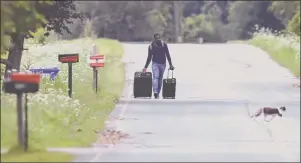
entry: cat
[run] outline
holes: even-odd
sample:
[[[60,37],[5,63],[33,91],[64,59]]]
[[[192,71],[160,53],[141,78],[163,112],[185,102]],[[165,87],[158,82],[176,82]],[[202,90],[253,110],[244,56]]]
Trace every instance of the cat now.
[[[265,107],[261,108],[253,115],[249,117],[254,118],[260,116],[262,113],[264,116],[264,120],[267,121],[266,118],[268,116],[272,116],[272,118],[268,121],[270,121],[276,116],[282,117],[283,112],[287,111],[286,110],[286,107],[284,106],[279,107],[281,108]]]

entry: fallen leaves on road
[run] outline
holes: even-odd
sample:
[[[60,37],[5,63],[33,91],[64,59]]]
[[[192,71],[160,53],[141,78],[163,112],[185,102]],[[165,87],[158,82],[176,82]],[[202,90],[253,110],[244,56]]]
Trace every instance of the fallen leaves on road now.
[[[116,116],[110,115],[109,116],[108,121],[115,120],[123,120],[125,118],[114,117]]]
[[[293,87],[300,87],[300,83],[295,83],[294,82]]]
[[[100,134],[100,138],[97,142],[97,144],[111,144],[115,145],[117,143],[122,139],[125,139],[129,137],[129,135],[121,132],[122,131],[110,130],[112,129],[107,129],[103,131]]]

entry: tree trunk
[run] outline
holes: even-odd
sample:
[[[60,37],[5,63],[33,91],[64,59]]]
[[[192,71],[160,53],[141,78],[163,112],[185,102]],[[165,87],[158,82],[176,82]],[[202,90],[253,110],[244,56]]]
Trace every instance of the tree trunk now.
[[[9,52],[7,61],[10,63],[11,63],[11,68],[19,71],[20,69],[20,67],[22,55],[24,40],[25,36],[24,36],[20,34],[15,34],[11,36],[11,39],[12,47],[9,48]],[[5,73],[6,75],[7,70],[11,69],[10,68],[9,66],[6,66]]]
[[[3,64],[9,68],[7,69],[11,69],[12,68],[12,64],[6,59],[1,58],[1,59],[0,63]]]

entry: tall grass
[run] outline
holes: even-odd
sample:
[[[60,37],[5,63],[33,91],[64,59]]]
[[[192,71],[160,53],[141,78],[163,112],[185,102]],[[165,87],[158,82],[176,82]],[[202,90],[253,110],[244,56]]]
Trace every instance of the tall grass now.
[[[87,38],[69,41],[60,41],[43,45],[31,44],[27,43],[28,51],[25,51],[22,59],[23,69],[30,67],[51,67],[55,66],[60,68],[60,72],[53,82],[46,77],[42,79],[40,91],[38,93],[29,95],[29,145],[37,148],[52,147],[85,146],[90,145],[97,137],[97,131],[103,127],[105,118],[111,111],[114,106],[116,100],[122,92],[124,80],[124,73],[123,64],[120,60],[123,53],[122,45],[118,41],[103,39],[92,39]],[[17,143],[16,105],[16,99],[15,95],[5,94],[1,91],[1,147],[9,148],[13,146]],[[100,69],[99,74],[99,79],[100,91],[96,95],[92,90],[92,70],[88,65],[87,58],[90,54],[93,43],[97,45],[100,52],[106,56],[106,60],[111,62],[105,63],[105,68]],[[73,98],[68,98],[67,87],[67,64],[62,64],[58,62],[57,55],[66,53],[79,53],[80,59],[79,63],[73,64]]]
[[[289,69],[295,76],[300,77],[300,37],[295,35],[291,33],[287,33],[273,32],[271,30],[263,28],[259,28],[254,34],[252,39],[248,41],[251,44],[255,46],[259,47],[268,53],[272,59],[281,65]]]

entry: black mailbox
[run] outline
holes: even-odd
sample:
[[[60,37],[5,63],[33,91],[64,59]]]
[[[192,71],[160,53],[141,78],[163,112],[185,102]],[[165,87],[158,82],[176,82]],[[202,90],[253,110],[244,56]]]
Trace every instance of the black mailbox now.
[[[35,93],[39,91],[40,75],[41,74],[30,74],[16,73],[12,73],[4,83],[3,87],[3,91],[7,93],[11,93],[15,94],[20,93]]]

